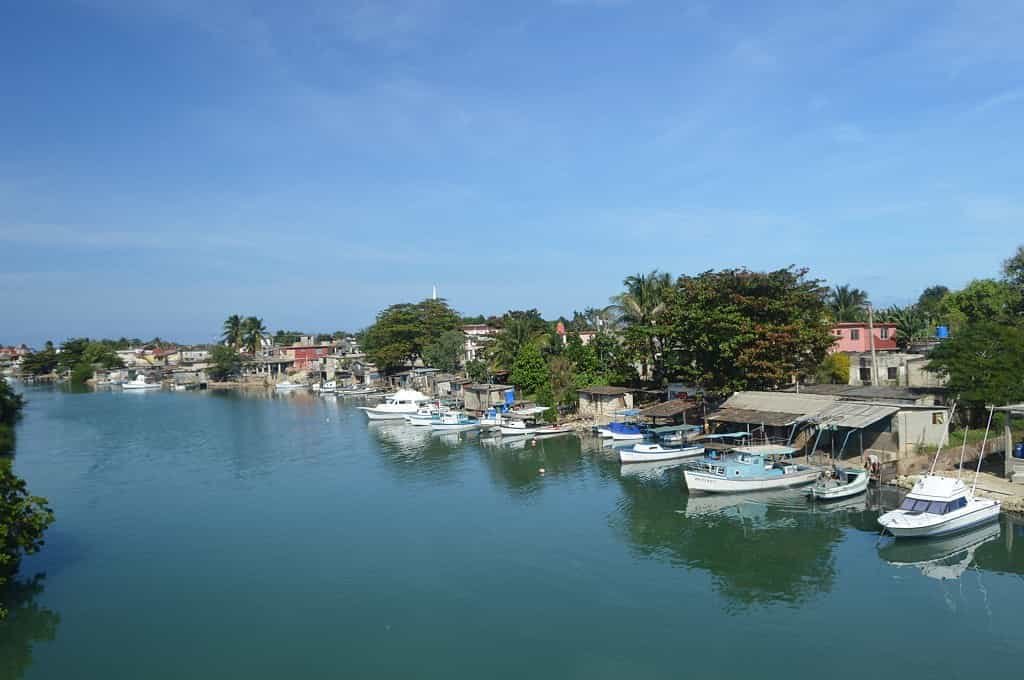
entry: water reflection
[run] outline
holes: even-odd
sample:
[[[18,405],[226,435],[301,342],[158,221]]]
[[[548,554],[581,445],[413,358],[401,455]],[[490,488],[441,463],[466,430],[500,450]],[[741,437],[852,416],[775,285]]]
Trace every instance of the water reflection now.
[[[899,567],[915,567],[926,577],[938,580],[958,580],[974,562],[976,551],[984,544],[998,540],[1001,534],[1001,527],[999,522],[988,526],[952,536],[920,541],[889,539],[879,545],[879,556],[890,564]]]
[[[544,478],[561,478],[581,476],[585,465],[578,437],[563,437],[548,439],[529,439],[521,437],[506,438],[487,438],[480,441],[484,454],[483,458],[492,480],[515,494],[528,495],[538,491]]]
[[[44,589],[44,575],[40,574],[29,580],[16,580],[4,586],[0,599],[4,608],[8,610],[7,618],[0,621],[0,680],[14,680],[23,676],[32,663],[33,644],[40,642],[49,642],[55,639],[61,617],[56,613],[39,605],[36,600]]]

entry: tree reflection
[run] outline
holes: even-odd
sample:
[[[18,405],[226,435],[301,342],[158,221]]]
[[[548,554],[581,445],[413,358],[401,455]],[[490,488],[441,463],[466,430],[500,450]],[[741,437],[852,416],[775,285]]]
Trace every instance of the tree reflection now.
[[[540,488],[542,478],[561,477],[577,475],[584,465],[578,438],[571,435],[548,439],[506,438],[486,438],[481,442],[485,460],[491,479],[515,494],[529,495]]]
[[[23,676],[32,663],[33,643],[54,641],[60,620],[59,614],[37,604],[36,599],[44,589],[44,575],[38,573],[34,578],[26,580],[15,580],[5,585],[2,595],[3,607],[8,610],[7,619],[0,621],[0,680],[14,680]]]
[[[676,470],[659,479],[628,477],[620,479],[625,497],[612,523],[620,526],[634,549],[643,555],[710,572],[717,589],[733,603],[742,607],[773,602],[799,603],[832,589],[836,576],[833,548],[839,542],[848,519],[843,511],[817,512],[807,504],[800,490],[724,496],[713,495],[689,496],[682,488],[681,472]]]

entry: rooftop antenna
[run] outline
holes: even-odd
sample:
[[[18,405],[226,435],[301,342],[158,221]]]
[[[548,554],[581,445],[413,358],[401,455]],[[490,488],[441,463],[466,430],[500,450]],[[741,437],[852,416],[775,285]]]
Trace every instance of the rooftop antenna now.
[[[981,465],[983,460],[994,412],[994,405],[989,407],[989,414],[982,446],[980,453],[975,475],[971,490],[972,496],[973,496],[976,487]]]
[[[957,402],[955,399],[946,419],[943,437],[940,440],[933,462],[929,471],[929,475],[933,475],[940,454],[943,446],[948,440],[950,423],[956,410]]]

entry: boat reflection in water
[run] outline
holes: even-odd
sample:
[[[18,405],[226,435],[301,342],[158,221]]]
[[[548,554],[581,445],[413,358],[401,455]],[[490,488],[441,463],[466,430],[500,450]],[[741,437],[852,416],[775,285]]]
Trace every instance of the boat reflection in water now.
[[[926,577],[938,580],[957,580],[971,566],[975,559],[975,552],[984,544],[997,540],[1001,534],[1001,527],[998,522],[974,530],[928,541],[908,542],[891,539],[879,547],[879,556],[892,565],[900,567],[917,567]]]
[[[687,462],[684,460],[676,459],[666,461],[633,463],[620,465],[620,475],[623,477],[629,477],[643,479],[651,479],[661,477],[668,471],[680,469]]]

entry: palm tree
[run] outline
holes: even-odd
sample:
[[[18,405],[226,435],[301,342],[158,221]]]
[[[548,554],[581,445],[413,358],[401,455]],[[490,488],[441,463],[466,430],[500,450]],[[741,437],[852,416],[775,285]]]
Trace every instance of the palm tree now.
[[[865,318],[866,308],[869,303],[868,294],[861,289],[853,288],[848,284],[833,287],[826,296],[826,305],[834,321],[838,323],[861,321]]]
[[[223,329],[222,338],[225,344],[232,347],[237,350],[241,347],[243,336],[243,320],[241,316],[237,314],[233,314],[226,319],[223,325]]]
[[[885,320],[896,324],[896,340],[900,348],[906,349],[913,340],[928,336],[930,320],[915,304],[902,308],[893,305],[884,313]]]
[[[672,286],[672,278],[670,274],[653,270],[646,274],[641,273],[628,276],[623,282],[625,290],[611,299],[612,305],[607,310],[617,313],[615,323],[631,327],[643,328],[654,326],[664,311],[667,294]],[[661,340],[655,333],[645,332],[646,338],[640,358],[644,377],[648,375],[648,366],[656,366]]]
[[[535,344],[539,349],[548,345],[550,339],[546,328],[531,317],[515,316],[509,316],[505,320],[503,329],[496,336],[490,350],[491,361],[495,366],[510,370],[521,349],[528,344]]]
[[[245,319],[242,325],[243,341],[246,347],[251,354],[255,355],[262,345],[263,338],[266,332],[266,328],[262,319],[254,316],[250,316]]]

